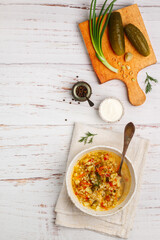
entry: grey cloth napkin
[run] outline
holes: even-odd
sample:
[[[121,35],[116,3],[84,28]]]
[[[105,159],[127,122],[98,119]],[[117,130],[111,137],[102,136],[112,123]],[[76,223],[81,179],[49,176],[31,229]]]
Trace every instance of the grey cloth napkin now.
[[[80,211],[72,202],[68,196],[66,188],[65,180],[59,197],[57,203],[55,210],[57,212],[55,224],[67,227],[76,228],[81,228],[93,230],[111,235],[116,236],[123,238],[128,238],[129,231],[132,227],[136,208],[140,190],[141,181],[142,173],[149,144],[148,140],[138,137],[134,136],[132,141],[127,152],[127,156],[130,158],[134,165],[137,177],[137,190],[135,195],[133,199],[126,208],[118,213],[108,217],[94,217],[86,214]],[[109,146],[114,147],[122,151],[123,143],[123,133],[120,133],[104,129],[100,129],[87,125],[76,123],[74,129],[73,134],[67,165],[71,162],[75,155],[81,151],[92,146],[101,145],[105,145]],[[94,134],[98,135],[94,136],[93,143],[84,145],[84,143],[80,143],[79,140],[88,131]]]

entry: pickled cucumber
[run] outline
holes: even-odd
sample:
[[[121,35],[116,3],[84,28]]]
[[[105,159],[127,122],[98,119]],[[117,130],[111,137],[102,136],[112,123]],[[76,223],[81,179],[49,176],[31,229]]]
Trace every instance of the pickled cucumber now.
[[[125,26],[124,30],[127,37],[132,44],[138,52],[142,55],[146,57],[150,54],[150,51],[149,46],[146,39],[143,34],[136,26],[132,24],[129,24]]]
[[[108,22],[109,38],[110,44],[114,52],[119,56],[123,55],[125,52],[125,46],[124,35],[124,31],[122,23],[122,19],[120,13],[118,12],[113,12],[110,17],[109,24]]]

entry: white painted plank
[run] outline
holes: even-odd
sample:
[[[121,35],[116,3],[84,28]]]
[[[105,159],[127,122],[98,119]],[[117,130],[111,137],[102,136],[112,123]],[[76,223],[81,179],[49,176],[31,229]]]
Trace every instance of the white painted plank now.
[[[73,2],[72,0],[68,0],[67,2],[60,0],[62,1],[56,0],[37,0],[22,0],[24,1],[18,0],[13,0],[15,1],[9,0],[1,0],[1,5],[46,5],[53,6],[58,5],[64,7],[67,5],[68,7],[72,7],[81,6],[79,7],[84,8],[84,6],[90,6],[91,1],[89,0],[76,0]],[[114,4],[117,5],[122,5],[133,4],[134,2],[134,0],[119,0]],[[98,0],[97,3],[97,5],[102,5],[104,1],[102,0]]]
[[[57,5],[52,6],[45,4],[47,5],[38,5],[34,6],[30,5],[1,5],[0,8],[1,15],[0,16],[0,32],[1,36],[0,43],[0,54],[1,56],[0,63],[57,63],[61,64],[66,63],[89,64],[90,62],[83,43],[77,24],[88,19],[89,9],[83,8],[70,8]],[[159,60],[159,42],[160,32],[158,31],[160,18],[160,8],[152,7],[152,12],[150,8],[140,8],[146,24],[152,43],[157,54],[158,62]]]
[[[160,123],[160,107],[159,103],[160,97],[160,84],[154,85],[151,93],[147,95],[147,99],[144,105],[137,107],[132,106],[128,101],[125,85],[119,81],[111,81],[102,85],[99,84],[91,65],[28,65],[20,65],[10,66],[4,65],[0,67],[1,83],[0,100],[0,109],[1,113],[0,118],[1,124],[17,125],[32,124],[71,124],[76,121],[83,121],[94,124],[95,123],[103,123],[98,114],[98,108],[100,103],[104,98],[112,96],[120,99],[124,105],[125,109],[125,114],[120,123],[125,123],[131,120],[138,124],[143,124],[145,115],[145,123]],[[80,80],[89,82],[93,90],[93,94],[91,98],[95,104],[94,108],[90,108],[86,102],[80,104],[72,100],[71,91],[73,84]],[[150,67],[139,74],[138,79],[143,90],[145,90],[144,80],[146,71],[152,76],[159,79],[159,65],[155,65]],[[79,78],[75,78],[78,74]]]
[[[1,0],[1,5],[39,5],[44,4],[53,6],[56,5],[65,5],[63,6],[67,5],[76,6],[78,5],[82,7],[86,6],[90,6],[90,0],[75,0],[74,2],[71,0],[67,0],[67,4],[65,1],[59,0],[23,0]],[[133,3],[138,3],[139,6],[145,7],[152,6],[156,6],[156,7],[160,6],[159,4],[159,0],[151,0],[153,1],[146,0],[148,1],[140,0],[136,0],[138,1],[132,0],[133,1],[127,0],[117,0],[116,5],[121,4],[125,4],[123,5],[129,4],[135,2]],[[101,4],[105,1],[101,0],[98,0],[97,3],[99,5],[103,5]]]

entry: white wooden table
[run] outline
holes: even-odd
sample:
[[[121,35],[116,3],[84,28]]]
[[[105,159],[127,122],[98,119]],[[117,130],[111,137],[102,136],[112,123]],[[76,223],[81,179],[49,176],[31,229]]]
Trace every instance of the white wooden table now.
[[[71,229],[55,226],[55,216],[54,209],[63,181],[68,151],[74,122],[79,121],[101,127],[105,127],[122,132],[125,124],[132,120],[136,125],[136,135],[150,139],[150,147],[145,168],[140,200],[137,209],[134,226],[129,239],[134,240],[144,239],[148,240],[152,239],[158,240],[160,236],[160,133],[160,27],[160,0],[149,1],[137,0],[155,51],[158,63],[141,72],[138,77],[140,85],[145,90],[144,80],[146,71],[152,76],[159,79],[159,82],[147,96],[147,100],[144,105],[137,107],[130,105],[127,98],[125,86],[119,81],[112,81],[105,84],[99,85],[81,38],[78,28],[78,23],[88,18],[90,0],[0,0],[0,240],[67,240],[74,239],[78,240],[85,239],[89,240],[96,239],[117,239],[91,231]],[[125,106],[125,117],[117,124],[107,125],[99,117],[97,111],[99,103],[107,96],[114,96],[119,98]],[[95,108],[89,108],[86,102],[79,104],[72,100],[70,88],[78,79],[89,82],[93,89],[92,99],[95,104]],[[98,0],[98,10],[101,6],[104,0]],[[115,5],[119,8],[124,6]]]

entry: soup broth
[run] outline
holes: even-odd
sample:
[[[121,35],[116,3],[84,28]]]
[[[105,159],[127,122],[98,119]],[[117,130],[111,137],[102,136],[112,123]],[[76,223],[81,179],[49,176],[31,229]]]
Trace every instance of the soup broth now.
[[[115,153],[108,151],[97,150],[99,151],[93,151],[84,155],[78,161],[74,167],[72,175],[72,185],[74,192],[78,199],[81,204],[88,208],[92,209],[96,211],[105,211],[114,208],[124,200],[129,192],[131,184],[131,177],[129,169],[126,163],[124,161],[122,168],[122,176],[124,180],[124,186],[121,185],[120,177],[117,172],[119,168],[121,160],[121,157]]]

